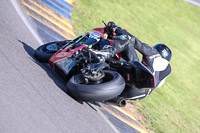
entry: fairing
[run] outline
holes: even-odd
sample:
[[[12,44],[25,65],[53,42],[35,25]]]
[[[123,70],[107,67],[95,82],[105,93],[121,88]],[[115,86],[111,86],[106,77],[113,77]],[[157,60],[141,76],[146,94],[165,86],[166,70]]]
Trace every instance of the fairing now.
[[[86,45],[82,45],[74,49],[69,49],[72,47],[65,48],[64,50],[60,50],[53,55],[50,59],[49,62],[51,66],[62,78],[67,79],[67,78],[71,71],[74,67],[76,64],[76,60],[72,58],[72,56],[75,52],[80,50],[84,47],[88,47]]]

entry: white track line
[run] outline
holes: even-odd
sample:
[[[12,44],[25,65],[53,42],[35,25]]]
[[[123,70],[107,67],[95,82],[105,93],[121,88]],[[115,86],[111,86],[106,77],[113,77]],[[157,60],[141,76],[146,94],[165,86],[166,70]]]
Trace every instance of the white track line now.
[[[117,127],[112,124],[114,123],[111,123],[111,122],[99,108],[92,104],[88,102],[87,103],[95,109],[97,110],[97,111],[100,115],[108,124],[109,125],[110,125],[112,129],[113,129],[115,133],[120,133],[120,131],[116,128]]]
[[[199,2],[192,0],[184,0],[186,1],[197,6],[200,6],[200,2]]]
[[[23,21],[24,23],[27,27],[31,33],[41,46],[43,43],[43,42],[36,32],[34,31],[31,25],[27,20],[24,14],[24,13],[21,9],[19,3],[18,4],[17,0],[11,0],[12,3],[18,14]]]

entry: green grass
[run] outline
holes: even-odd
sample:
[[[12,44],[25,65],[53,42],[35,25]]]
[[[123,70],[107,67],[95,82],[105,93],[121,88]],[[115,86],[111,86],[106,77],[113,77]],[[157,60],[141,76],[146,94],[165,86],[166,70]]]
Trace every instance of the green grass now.
[[[200,7],[189,4],[183,0],[97,0],[76,0],[72,14],[72,22],[78,36],[79,35],[90,31],[95,27],[99,27],[103,25],[100,21],[104,20],[106,22],[113,21],[120,26],[139,38],[141,41],[151,45],[158,43],[165,43],[172,49],[173,55],[171,63],[172,67],[172,73],[164,85],[153,92],[148,98],[133,103],[137,105],[148,120],[143,122],[145,126],[159,133],[161,132],[168,133],[195,133],[200,132],[200,86],[199,88],[200,79]]]

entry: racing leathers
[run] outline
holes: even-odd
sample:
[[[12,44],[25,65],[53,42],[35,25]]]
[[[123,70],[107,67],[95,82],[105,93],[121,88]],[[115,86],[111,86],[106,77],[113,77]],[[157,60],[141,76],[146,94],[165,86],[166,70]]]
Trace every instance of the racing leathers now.
[[[143,56],[142,60],[142,64],[150,70],[150,72],[154,75],[155,81],[155,88],[149,89],[137,89],[127,85],[124,91],[121,95],[122,96],[132,100],[139,100],[144,98],[150,94],[154,89],[160,87],[164,82],[171,72],[171,67],[169,63],[166,59],[162,58],[158,51],[154,48],[142,42],[134,36],[125,30],[117,26],[115,28],[115,37],[114,41],[116,41],[111,45],[107,45],[97,54],[100,54],[107,58],[113,57],[115,54],[120,53],[122,52],[123,58],[127,61],[140,61],[138,56],[136,52],[136,50],[140,52]]]

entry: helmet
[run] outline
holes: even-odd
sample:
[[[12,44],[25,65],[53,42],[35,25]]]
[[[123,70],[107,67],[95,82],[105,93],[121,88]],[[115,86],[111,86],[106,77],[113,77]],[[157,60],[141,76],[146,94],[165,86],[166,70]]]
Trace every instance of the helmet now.
[[[159,52],[159,53],[162,57],[163,58],[169,61],[170,61],[171,57],[172,57],[172,53],[170,49],[164,44],[158,44],[153,47]]]

